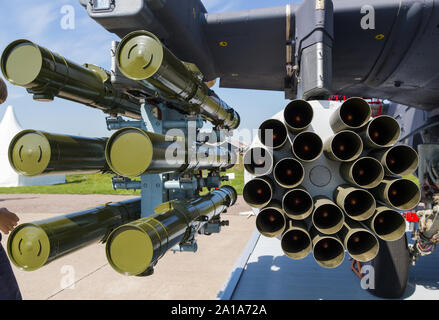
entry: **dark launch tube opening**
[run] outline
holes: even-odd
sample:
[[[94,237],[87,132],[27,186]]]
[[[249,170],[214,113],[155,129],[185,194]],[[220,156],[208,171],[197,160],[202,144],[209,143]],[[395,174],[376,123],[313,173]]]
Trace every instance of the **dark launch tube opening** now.
[[[294,139],[293,146],[293,150],[295,155],[301,160],[306,161],[310,161],[314,160],[319,157],[323,150],[323,143],[320,137],[316,134],[312,132],[306,132],[300,134]]]
[[[283,207],[285,211],[288,215],[295,216],[299,216],[304,214],[309,211],[313,204],[313,200],[310,194],[300,189],[290,191],[284,198],[283,201]]]
[[[350,127],[358,128],[364,125],[369,120],[371,113],[371,109],[368,103],[364,100],[360,98],[352,98],[343,103],[340,111],[340,115],[343,122]]]
[[[410,210],[416,205],[420,198],[420,191],[417,185],[413,182],[409,180],[404,179],[402,180],[398,180],[392,183],[389,189],[388,194],[389,200],[391,204],[395,207],[399,209],[406,210]]]
[[[260,140],[265,146],[275,148],[279,148],[284,145],[287,139],[288,135],[287,129],[281,121],[272,119],[266,121],[260,126],[259,131],[259,136]]]
[[[400,135],[400,127],[397,121],[392,118],[387,116],[382,116],[384,117],[379,117],[374,119],[370,124],[368,130],[368,134],[371,140],[376,144],[383,147],[388,146],[396,142]]]
[[[337,226],[343,220],[344,216],[342,211],[337,206],[330,204],[326,204],[317,208],[314,213],[313,218],[313,222],[316,227],[321,230],[331,229]]]
[[[260,176],[268,174],[272,170],[273,164],[273,159],[270,153],[266,149],[257,147],[258,148],[253,148],[245,154],[244,159],[244,167],[250,174]]]
[[[400,146],[396,146],[389,151],[385,160],[387,166],[390,171],[397,175],[401,174],[405,172],[411,168],[416,168],[419,160],[418,155],[415,150],[407,146],[401,145]]]
[[[358,185],[363,186],[367,186],[377,181],[377,179],[383,179],[383,168],[381,164],[377,160],[370,158],[364,158],[357,161],[352,170],[353,179]]]
[[[387,241],[394,241],[400,239],[404,234],[406,230],[406,225],[405,220],[401,214],[396,211],[392,210],[387,210],[382,212],[375,217],[374,224],[374,230],[379,237],[381,237]]]
[[[261,211],[258,215],[256,221],[256,225],[259,232],[263,234],[267,234],[279,232],[285,228],[285,218],[281,212],[273,208],[268,208]]]
[[[294,159],[283,159],[276,165],[274,173],[275,179],[278,183],[284,187],[294,187],[301,183],[304,177],[304,169],[300,162]]]
[[[303,231],[301,230],[291,230],[284,234],[282,238],[281,245],[283,250],[288,253],[297,253],[302,251],[309,247],[311,243],[309,236]]]
[[[317,243],[314,248],[314,256],[317,261],[324,262],[330,261],[335,259],[341,255],[344,255],[344,249],[342,244],[338,241],[332,238],[324,238]]]
[[[270,186],[266,181],[258,179],[253,179],[255,180],[250,181],[244,186],[243,195],[245,201],[251,206],[261,206],[271,201],[272,195],[272,190]]]
[[[347,214],[352,217],[357,217],[363,214],[375,205],[375,200],[371,194],[363,190],[357,190],[350,193],[345,199],[344,208]]]
[[[370,232],[364,231],[358,231],[351,235],[347,242],[347,248],[348,252],[352,255],[361,255],[368,252],[373,249],[377,246],[377,240]]]
[[[357,155],[360,155],[362,151],[362,143],[361,139],[358,135],[353,132],[344,131],[340,133],[335,136],[332,142],[332,149],[335,156],[339,159],[345,161],[349,160],[353,158]]]
[[[303,100],[297,100],[290,102],[287,106],[284,111],[284,118],[287,125],[294,130],[300,130],[308,127],[311,123],[313,119],[314,114],[312,106],[307,102]]]

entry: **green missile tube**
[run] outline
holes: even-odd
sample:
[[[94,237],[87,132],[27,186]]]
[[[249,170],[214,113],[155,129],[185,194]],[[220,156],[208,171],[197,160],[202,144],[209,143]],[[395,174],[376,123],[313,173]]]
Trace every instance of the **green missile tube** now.
[[[379,249],[379,243],[377,237],[370,230],[366,228],[364,224],[353,220],[347,217],[344,223],[343,227],[338,234],[339,238],[342,240],[347,251],[354,260],[361,262],[367,262],[372,260],[378,255]]]
[[[18,268],[27,271],[33,271],[38,269],[58,258],[68,253],[72,252],[96,241],[103,240],[114,229],[119,226],[135,220],[139,219],[141,215],[141,200],[139,198],[118,203],[110,204],[92,209],[35,222],[23,224],[17,227],[11,234],[8,240],[7,249],[10,259]]]
[[[107,113],[120,114],[137,119],[141,118],[140,106],[134,102],[125,94],[115,89],[111,84],[108,72],[96,66],[90,65],[80,66],[28,40],[18,40],[11,43],[4,51],[1,58],[0,65],[4,77],[12,84],[26,88],[33,95],[35,100],[42,101],[51,101],[56,97],[77,102],[91,107],[100,109]]]
[[[254,208],[261,208],[265,207],[272,201],[275,189],[273,181],[267,175],[262,177],[258,177],[249,181],[245,185],[243,189],[243,197],[245,202],[250,206]]]
[[[279,236],[283,234],[287,225],[287,220],[281,205],[282,204],[275,200],[271,202],[258,213],[256,220],[256,226],[258,231],[265,237],[271,238]]]
[[[343,226],[345,219],[343,211],[331,200],[329,198],[322,196],[316,196],[314,204],[314,210],[312,214],[312,219],[313,227],[320,232],[324,234],[331,235],[335,234],[340,231]]]
[[[288,130],[286,126],[282,121],[275,119],[270,119],[265,121],[261,124],[259,128],[258,135],[260,141],[264,146],[274,150],[282,148],[289,140],[288,134]]]
[[[265,147],[253,147],[247,151],[244,155],[243,160],[245,170],[252,175],[258,177],[268,175],[273,171],[274,164],[274,160],[273,153]]]
[[[368,189],[374,188],[378,186],[381,182],[385,176],[385,172],[383,167],[379,161],[373,158],[369,157],[362,157],[352,162],[344,163],[340,166],[340,173],[344,180],[357,187]]]
[[[419,162],[419,158],[418,154],[414,149],[409,146],[405,145],[398,145],[393,147],[371,153],[371,156],[375,158],[380,161],[384,168],[387,174],[397,176],[406,176],[412,174],[418,167]]]
[[[371,192],[375,197],[378,200],[386,204],[387,205],[402,211],[406,211],[414,209],[419,203],[421,199],[421,191],[418,185],[414,182],[410,180],[406,179],[402,179],[387,177],[379,184],[379,186],[371,190]]]
[[[285,213],[290,219],[295,220],[304,220],[308,218],[312,214],[314,210],[314,200],[308,191],[304,187],[299,187],[299,188],[287,191],[283,197],[282,202],[282,206]]]
[[[232,151],[222,147],[210,147],[200,144],[193,145],[190,152],[188,144],[183,139],[179,137],[157,134],[145,131],[141,129],[128,127],[119,130],[111,136],[107,143],[105,154],[106,154],[107,163],[114,172],[122,176],[129,177],[136,177],[145,174],[155,174],[171,172],[182,172],[190,170],[200,170],[216,168],[229,168],[233,166],[237,158]]]
[[[309,229],[306,223],[302,221],[297,221],[289,220],[287,224],[286,230],[283,234],[281,240],[281,246],[284,253],[290,258],[294,260],[301,260],[307,257],[311,253],[312,249],[312,240],[310,235],[308,231]]]
[[[156,214],[150,217],[138,220],[115,229],[108,237],[106,245],[106,253],[109,264],[118,272],[125,275],[136,276],[144,274],[162,258],[168,250],[175,246],[186,241],[192,230],[196,231],[206,222],[219,215],[236,202],[237,194],[234,188],[229,186],[224,186],[207,195],[188,201],[175,201],[163,204],[156,209]]]
[[[353,187],[349,185],[339,185],[334,191],[333,196],[334,200],[339,207],[352,219],[358,221],[364,221],[370,218],[374,215],[376,208],[376,201],[372,194],[368,191],[363,189]]]
[[[357,130],[361,128],[366,125],[369,120],[371,116],[372,112],[370,105],[363,98],[354,97],[347,100],[334,112],[330,118],[330,124],[333,131],[335,133],[346,130]]]
[[[309,233],[311,237],[312,241],[313,255],[315,260],[321,267],[329,269],[333,269],[339,267],[343,262],[345,258],[345,249],[341,240],[337,235],[326,235],[318,231],[315,227],[311,226]]]
[[[393,118],[389,116],[379,116],[370,121],[362,130],[360,133],[360,135],[363,140],[364,145],[365,149],[371,149],[391,147],[397,142],[400,137],[401,133],[401,128],[398,122]]]
[[[283,121],[287,127],[289,131],[295,134],[305,131],[309,128],[313,120],[314,116],[314,112],[311,104],[304,100],[297,99],[290,102],[284,110],[283,117]]]
[[[107,138],[88,138],[54,134],[33,130],[24,130],[16,135],[11,141],[8,153],[10,165],[17,173],[27,176],[34,176],[54,173],[89,172],[109,171],[105,157],[105,149]]]
[[[325,156],[329,159],[334,161],[347,162],[356,161],[354,160],[358,159],[363,151],[363,144],[362,140],[360,136],[354,132],[350,131],[341,131],[327,140],[326,140],[323,147]]]
[[[405,235],[406,231],[406,221],[402,214],[394,210],[384,206],[377,207],[375,215],[364,223],[368,227],[381,239],[385,241],[391,242],[396,241],[400,239]]]
[[[237,112],[220,99],[217,95],[204,84],[199,77],[199,72],[194,65],[184,63],[169,51],[154,34],[146,31],[136,31],[129,34],[123,38],[118,47],[116,53],[116,63],[121,72],[129,79],[140,81],[146,81],[152,85],[157,91],[157,95],[171,102],[176,101],[181,102],[175,106],[185,113],[198,113],[205,119],[211,122],[216,126],[220,126],[229,129],[236,129],[240,123],[240,118]]]

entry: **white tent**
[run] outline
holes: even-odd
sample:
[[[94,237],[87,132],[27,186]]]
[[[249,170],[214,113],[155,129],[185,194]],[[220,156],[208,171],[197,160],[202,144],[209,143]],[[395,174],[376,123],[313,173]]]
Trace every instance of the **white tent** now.
[[[65,175],[51,175],[36,177],[27,177],[17,174],[10,166],[8,158],[8,150],[10,142],[16,134],[23,130],[23,129],[16,118],[14,110],[12,106],[8,106],[4,116],[0,124],[0,187],[16,187],[21,186],[44,185],[64,184],[67,181]]]

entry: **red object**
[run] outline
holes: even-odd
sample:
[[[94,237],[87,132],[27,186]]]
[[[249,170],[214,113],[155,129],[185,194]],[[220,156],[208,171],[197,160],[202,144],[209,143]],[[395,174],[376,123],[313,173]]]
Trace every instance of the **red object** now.
[[[362,270],[362,266],[361,262],[355,260],[351,258],[349,259],[352,260],[351,269],[358,278],[361,279],[363,278]]]
[[[413,212],[406,212],[408,213],[404,214],[405,219],[409,222],[419,222],[420,220],[420,219],[417,215],[417,213]]]

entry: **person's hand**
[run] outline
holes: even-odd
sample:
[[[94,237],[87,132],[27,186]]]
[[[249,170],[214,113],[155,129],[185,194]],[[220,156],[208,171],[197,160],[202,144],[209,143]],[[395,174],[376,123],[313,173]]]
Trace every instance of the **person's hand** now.
[[[0,208],[0,231],[7,235],[10,232],[17,226],[19,219],[16,215],[5,208]]]

